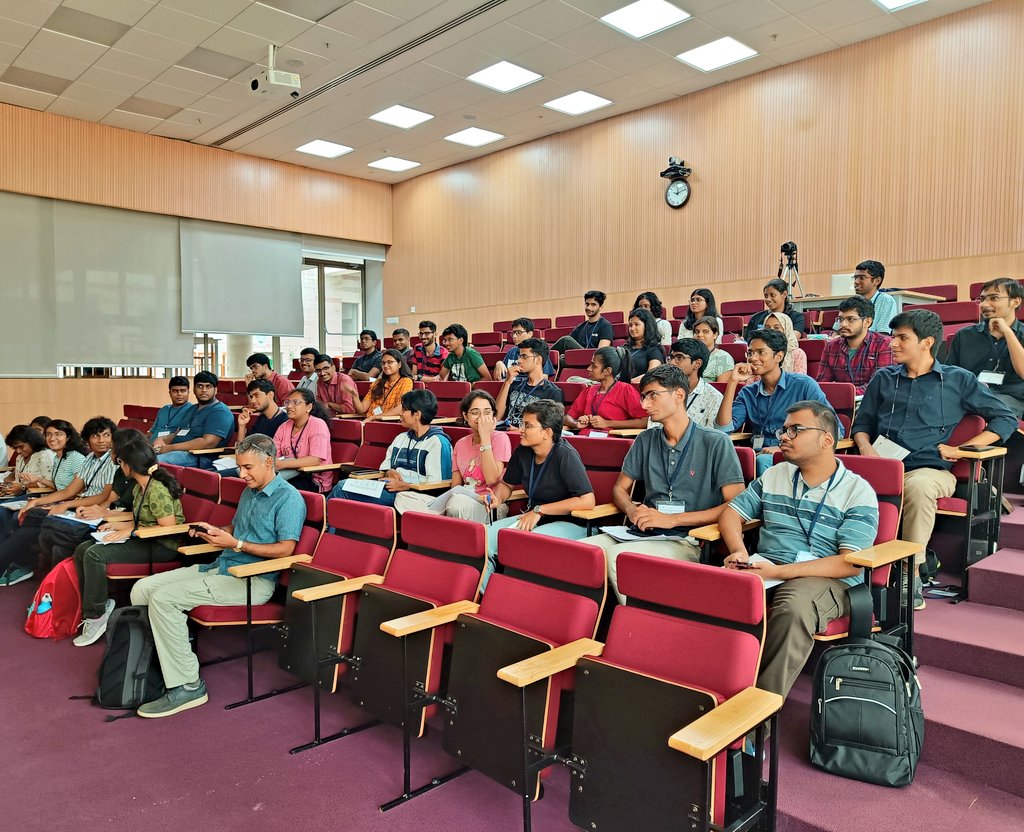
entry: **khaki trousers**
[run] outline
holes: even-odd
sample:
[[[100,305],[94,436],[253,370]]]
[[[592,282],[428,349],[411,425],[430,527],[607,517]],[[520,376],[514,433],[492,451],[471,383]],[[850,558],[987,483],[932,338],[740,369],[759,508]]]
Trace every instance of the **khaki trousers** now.
[[[953,496],[956,480],[952,472],[930,468],[921,468],[907,472],[904,477],[904,495],[901,539],[918,544],[922,547],[913,560],[918,567],[925,562],[925,550],[933,533],[937,509],[936,499]]]
[[[823,630],[831,621],[849,614],[848,585],[836,579],[820,577],[802,577],[788,580],[776,587],[772,596],[765,643],[757,686],[762,689],[774,692],[786,697],[807,661],[813,646],[813,635]]]
[[[605,553],[609,582],[620,604],[625,604],[625,596],[620,593],[617,586],[617,577],[616,562],[618,555],[624,552],[631,552],[696,563],[700,560],[700,548],[682,537],[675,540],[657,540],[620,543],[607,533],[586,538],[584,542],[600,547]]]

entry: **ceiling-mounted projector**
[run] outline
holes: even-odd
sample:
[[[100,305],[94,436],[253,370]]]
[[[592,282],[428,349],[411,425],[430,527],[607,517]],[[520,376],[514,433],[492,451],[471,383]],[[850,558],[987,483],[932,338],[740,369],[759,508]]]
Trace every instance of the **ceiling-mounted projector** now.
[[[301,80],[299,74],[275,69],[276,46],[271,44],[268,48],[268,68],[260,69],[250,83],[250,88],[254,93],[262,95],[287,93],[294,98],[298,98],[300,94]]]

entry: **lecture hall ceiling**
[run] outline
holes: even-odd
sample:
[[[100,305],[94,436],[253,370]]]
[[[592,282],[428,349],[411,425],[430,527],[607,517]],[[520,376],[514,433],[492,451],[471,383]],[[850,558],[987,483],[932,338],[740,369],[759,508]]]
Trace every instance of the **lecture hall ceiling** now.
[[[670,0],[691,17],[640,39],[602,22],[601,18],[629,4],[628,0],[153,0],[0,0],[0,101],[80,119],[383,182],[397,182],[520,143],[641,108],[980,4],[987,0],[929,0],[889,13],[873,0]],[[678,60],[675,56],[728,36],[759,53],[755,56],[708,73]],[[252,93],[249,82],[266,63],[269,44],[278,45],[276,68],[301,75],[301,95]],[[543,77],[504,94],[466,78],[503,60]],[[575,117],[548,107],[546,103],[582,90],[612,103]],[[408,130],[374,120],[370,117],[397,104],[433,116]],[[332,160],[298,152],[295,148],[319,139],[352,149]],[[505,137],[477,148],[445,139],[469,128],[485,130]],[[368,166],[387,156],[419,163],[403,173]]]

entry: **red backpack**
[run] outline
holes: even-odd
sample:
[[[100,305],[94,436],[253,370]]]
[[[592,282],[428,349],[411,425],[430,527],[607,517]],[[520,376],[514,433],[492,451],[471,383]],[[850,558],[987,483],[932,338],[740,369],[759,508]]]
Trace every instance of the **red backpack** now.
[[[82,613],[80,592],[77,572],[72,558],[69,557],[59,563],[49,572],[40,585],[29,608],[25,628],[28,634],[37,638],[52,638],[56,640],[66,638],[74,634],[80,625]]]

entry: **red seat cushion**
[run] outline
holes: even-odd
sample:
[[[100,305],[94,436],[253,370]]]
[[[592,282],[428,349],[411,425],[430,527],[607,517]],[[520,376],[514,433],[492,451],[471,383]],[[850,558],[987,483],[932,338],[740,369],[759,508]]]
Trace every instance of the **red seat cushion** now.
[[[129,563],[115,563],[107,565],[106,573],[108,578],[119,579],[136,578],[140,579],[150,575],[170,571],[181,567],[181,563],[177,561],[169,561],[171,562],[154,563],[151,571],[148,563],[135,564]]]
[[[190,610],[189,617],[201,624],[210,625],[237,624],[244,624],[247,618],[245,605],[202,605]],[[284,604],[273,602],[252,606],[252,617],[253,623],[278,623],[284,620]]]

